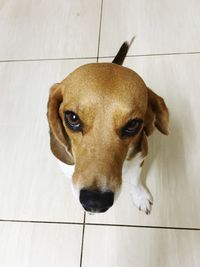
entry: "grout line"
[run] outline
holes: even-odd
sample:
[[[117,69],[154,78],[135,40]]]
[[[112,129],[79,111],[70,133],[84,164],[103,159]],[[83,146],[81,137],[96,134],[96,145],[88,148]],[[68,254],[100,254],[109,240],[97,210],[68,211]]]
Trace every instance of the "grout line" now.
[[[43,58],[27,59],[12,59],[4,60],[0,60],[0,63],[5,63],[22,62],[32,62],[49,61],[58,61],[73,60],[77,60],[92,59],[96,59],[95,55],[94,57],[90,56],[92,57],[73,57],[69,58],[71,57],[61,58]]]
[[[83,225],[85,230],[85,226],[98,226],[123,227],[142,228],[159,229],[166,229],[179,230],[200,231],[200,228],[186,227],[182,227],[164,226],[157,226],[151,225],[153,226],[145,225],[139,225],[121,224],[115,224],[107,223],[109,224],[103,223],[87,223],[86,220],[86,214],[84,211],[84,219],[82,223],[80,222],[69,222],[51,221],[46,221],[28,220],[16,220],[0,219],[0,224],[1,222],[18,223],[27,223],[46,224],[54,224],[73,225]]]
[[[103,0],[101,0],[101,6],[100,17],[99,28],[98,41],[97,56],[97,64],[99,61],[99,56],[100,46],[101,32],[102,20],[103,6]]]
[[[168,56],[183,55],[187,55],[200,54],[200,51],[195,51],[191,52],[177,52],[161,53],[145,54],[139,54],[131,55],[127,55],[126,58],[141,57],[146,57],[161,56]],[[101,56],[98,58],[114,58],[115,55],[111,55],[113,56]]]
[[[121,227],[138,228],[156,229],[160,229],[173,230],[179,230],[200,231],[200,228],[195,228],[179,227],[163,226],[156,226],[140,225],[132,225],[116,224],[106,224],[100,223],[102,224],[98,223],[85,223],[85,225],[90,226],[90,225],[93,226],[104,226]]]
[[[80,267],[82,267],[83,252],[84,241],[85,227],[86,212],[84,212],[83,224],[82,237],[81,247],[80,262]]]
[[[64,222],[60,221],[62,222],[58,221],[46,221],[30,220],[21,220],[13,219],[15,220],[9,219],[11,220],[7,219],[0,219],[0,224],[1,222],[16,223],[28,223],[43,224],[56,224],[71,225],[83,225],[83,223],[79,222],[68,222],[62,221]]]
[[[0,60],[0,63],[4,63],[25,62],[34,62],[51,61],[59,61],[76,60],[80,60],[93,59],[97,59],[97,63],[99,59],[110,58],[114,58],[115,55],[109,56],[99,56],[99,50],[96,57],[75,57],[69,58],[71,57],[61,58],[47,58],[29,59],[16,59]],[[126,58],[145,57],[163,56],[167,56],[186,55],[191,55],[200,54],[200,51],[195,51],[197,52],[183,52],[177,53],[179,52],[169,53],[145,54],[127,55]]]

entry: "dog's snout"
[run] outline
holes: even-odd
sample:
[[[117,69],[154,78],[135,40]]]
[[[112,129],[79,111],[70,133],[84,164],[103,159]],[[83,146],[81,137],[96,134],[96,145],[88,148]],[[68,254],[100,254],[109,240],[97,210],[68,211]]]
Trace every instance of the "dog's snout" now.
[[[104,212],[108,210],[113,204],[114,198],[114,193],[111,191],[102,192],[98,190],[85,189],[81,189],[79,198],[80,202],[86,211],[95,212]]]

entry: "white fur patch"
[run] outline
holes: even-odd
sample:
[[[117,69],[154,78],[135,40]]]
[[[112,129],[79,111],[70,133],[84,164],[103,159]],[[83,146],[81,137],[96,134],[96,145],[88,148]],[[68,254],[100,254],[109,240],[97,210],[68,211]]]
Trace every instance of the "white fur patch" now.
[[[68,165],[58,160],[59,165],[61,169],[65,176],[69,179],[71,179],[71,186],[73,194],[74,194],[75,198],[79,199],[79,188],[75,187],[73,183],[72,182],[72,177],[74,172],[75,166],[76,165]]]
[[[71,179],[74,172],[75,166],[76,165],[68,165],[58,160],[58,162],[60,166],[60,167],[67,178]]]
[[[133,183],[134,181],[133,177],[134,178],[137,180],[138,177],[140,177],[142,167],[141,169],[140,165],[144,159],[141,155],[140,151],[133,159],[129,160],[125,160],[124,165],[123,163],[122,175],[123,179],[127,179],[132,181],[130,182]],[[136,180],[135,182],[137,182]]]
[[[134,204],[141,210],[145,212],[147,214],[149,214],[151,210],[151,205],[153,204],[153,200],[152,196],[143,185],[141,182],[141,173],[142,169],[141,164],[142,163],[144,159],[141,154],[142,153],[138,153],[134,158],[130,160],[126,160],[124,163],[122,172],[123,178],[128,179],[131,185],[131,193]]]

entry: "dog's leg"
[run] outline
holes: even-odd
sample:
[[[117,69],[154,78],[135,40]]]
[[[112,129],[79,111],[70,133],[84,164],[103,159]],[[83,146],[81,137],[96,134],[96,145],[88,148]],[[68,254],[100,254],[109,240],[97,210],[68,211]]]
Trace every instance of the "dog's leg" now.
[[[138,153],[134,158],[125,162],[125,173],[124,173],[129,180],[131,185],[131,193],[134,204],[141,210],[145,212],[146,214],[150,214],[151,210],[151,207],[153,203],[153,198],[150,192],[146,189],[142,183],[141,178],[142,165],[144,160],[145,159],[141,157],[141,153]]]

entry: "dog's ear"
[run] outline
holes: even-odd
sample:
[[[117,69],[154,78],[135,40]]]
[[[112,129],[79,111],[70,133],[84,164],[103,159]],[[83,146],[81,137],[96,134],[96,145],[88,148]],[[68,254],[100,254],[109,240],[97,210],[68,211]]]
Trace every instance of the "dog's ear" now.
[[[50,144],[52,152],[58,159],[67,164],[73,164],[73,157],[71,151],[71,145],[70,140],[65,130],[63,125],[62,120],[59,114],[59,110],[63,99],[62,88],[61,84],[56,84],[51,87],[49,94],[49,97],[47,111],[47,116],[49,124],[50,130]]]
[[[158,130],[162,133],[166,135],[170,134],[169,133],[169,114],[168,109],[163,99],[152,91],[151,89],[147,88],[148,90],[148,106],[145,119],[145,125],[144,129],[147,136],[148,136],[152,133],[154,129],[154,124]]]

